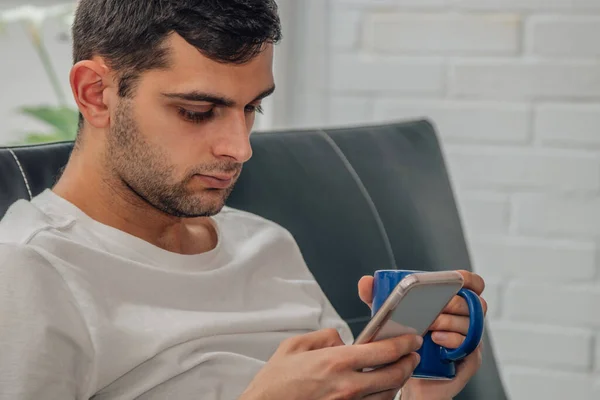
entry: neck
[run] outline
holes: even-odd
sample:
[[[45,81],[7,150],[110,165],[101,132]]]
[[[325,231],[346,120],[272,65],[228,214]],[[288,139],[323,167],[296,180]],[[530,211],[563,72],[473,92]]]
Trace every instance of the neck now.
[[[53,189],[56,194],[73,204],[94,220],[133,235],[167,251],[183,254],[196,254],[209,251],[215,247],[217,242],[216,231],[210,218],[199,218],[187,219],[170,216],[157,209],[138,196],[118,178],[98,167],[101,163],[99,152],[87,152],[75,149],[60,179]]]

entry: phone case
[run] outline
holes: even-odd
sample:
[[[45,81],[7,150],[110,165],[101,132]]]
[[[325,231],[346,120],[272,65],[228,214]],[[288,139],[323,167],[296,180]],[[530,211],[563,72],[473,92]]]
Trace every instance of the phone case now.
[[[455,285],[459,286],[457,293],[463,285],[464,280],[461,274],[455,271],[442,271],[438,272],[419,272],[409,275],[402,279],[390,294],[377,312],[356,339],[354,344],[362,344],[370,342],[376,336],[379,329],[385,325],[395,308],[406,295],[412,289],[422,285]],[[411,333],[423,335],[427,332],[412,332]]]

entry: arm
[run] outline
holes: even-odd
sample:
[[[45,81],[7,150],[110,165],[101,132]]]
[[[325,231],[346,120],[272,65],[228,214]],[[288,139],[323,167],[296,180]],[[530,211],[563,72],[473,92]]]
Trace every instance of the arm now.
[[[91,375],[93,352],[89,333],[73,296],[60,275],[47,260],[27,246],[0,244],[0,399],[80,399],[88,395],[85,391]]]

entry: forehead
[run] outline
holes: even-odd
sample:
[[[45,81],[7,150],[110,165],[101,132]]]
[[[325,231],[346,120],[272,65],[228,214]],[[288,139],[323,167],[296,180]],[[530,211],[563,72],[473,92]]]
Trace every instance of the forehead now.
[[[274,84],[273,70],[273,55],[274,49],[272,44],[265,44],[264,49],[255,57],[246,63],[242,64],[223,63],[215,61],[205,56],[196,48],[188,43],[178,35],[172,34],[165,44],[169,50],[169,68],[164,70],[158,70],[157,83],[168,86],[168,90],[182,90],[199,89],[199,84],[203,90],[227,93],[229,96],[234,96],[236,92],[243,92],[247,90],[260,92]]]

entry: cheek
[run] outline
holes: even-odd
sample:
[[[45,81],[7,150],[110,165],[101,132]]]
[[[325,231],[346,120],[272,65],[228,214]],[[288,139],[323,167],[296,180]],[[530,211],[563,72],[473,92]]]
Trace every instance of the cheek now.
[[[136,98],[135,113],[138,128],[143,136],[150,142],[157,143],[165,136],[161,134],[169,126],[170,118],[167,108],[157,103],[146,100],[140,95]]]
[[[181,162],[178,159],[186,159],[194,147],[193,143],[195,135],[190,126],[180,119],[175,109],[162,105],[151,105],[147,104],[141,107],[138,116],[138,127],[148,143],[157,148],[164,154],[169,155],[169,160],[175,163]]]

